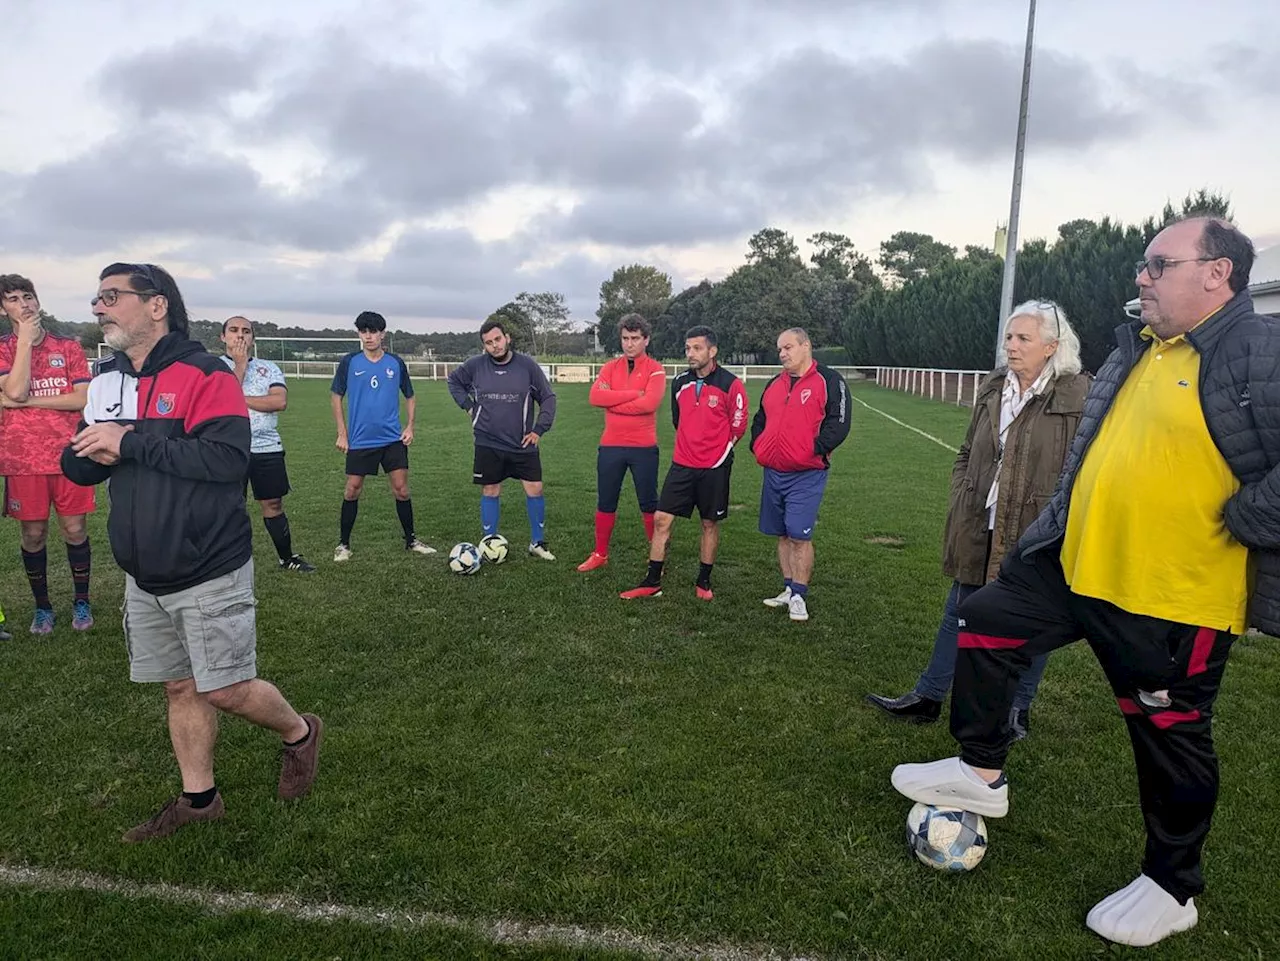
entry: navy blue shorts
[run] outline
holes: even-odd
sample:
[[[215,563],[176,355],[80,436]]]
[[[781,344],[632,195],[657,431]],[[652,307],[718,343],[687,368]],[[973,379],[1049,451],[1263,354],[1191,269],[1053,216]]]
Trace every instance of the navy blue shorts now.
[[[644,513],[651,513],[656,510],[658,499],[657,481],[659,465],[659,450],[656,445],[651,447],[604,446],[598,447],[597,472],[598,511],[605,513],[616,513],[624,480],[627,470],[631,471],[640,511]]]
[[[797,540],[811,540],[829,472],[823,468],[792,472],[783,472],[765,468],[759,515],[759,531],[770,536],[784,536]]]

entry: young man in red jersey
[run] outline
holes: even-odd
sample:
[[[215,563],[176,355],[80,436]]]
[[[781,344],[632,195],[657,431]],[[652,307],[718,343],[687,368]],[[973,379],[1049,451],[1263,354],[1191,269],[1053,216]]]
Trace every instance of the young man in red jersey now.
[[[43,330],[39,300],[31,280],[15,274],[0,275],[0,308],[11,324],[11,332],[0,339],[0,401],[5,409],[0,438],[0,472],[5,478],[4,514],[21,522],[21,556],[37,608],[29,632],[40,636],[53,633],[55,617],[47,585],[47,543],[50,507],[57,512],[75,587],[72,627],[77,631],[89,630],[93,623],[89,599],[91,556],[85,516],[95,509],[94,490],[76,486],[65,477],[60,466],[61,452],[76,431],[91,377],[85,354],[77,341]]]
[[[715,362],[718,351],[714,332],[707,326],[696,326],[687,331],[685,344],[688,368],[672,382],[672,416],[676,431],[672,465],[666,477],[656,512],[654,535],[651,542],[648,574],[638,587],[621,593],[623,599],[660,596],[665,554],[675,516],[690,517],[696,505],[701,519],[700,568],[696,583],[697,598],[712,601],[711,573],[718,549],[720,522],[727,516],[734,446],[747,430],[747,396],[741,380]]]
[[[654,514],[658,500],[657,481],[659,458],[656,428],[656,412],[661,404],[666,384],[664,367],[646,353],[652,331],[649,321],[637,313],[629,313],[620,319],[618,326],[623,355],[604,365],[590,392],[590,403],[605,410],[605,425],[597,456],[597,509],[595,517],[595,548],[577,570],[587,572],[606,565],[622,486],[627,470],[631,472],[647,537],[652,542],[654,530]]]

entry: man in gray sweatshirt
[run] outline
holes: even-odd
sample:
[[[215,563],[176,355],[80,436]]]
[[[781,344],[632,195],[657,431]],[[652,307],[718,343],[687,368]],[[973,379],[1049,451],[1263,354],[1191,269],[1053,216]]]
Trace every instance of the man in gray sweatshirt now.
[[[529,554],[549,562],[555,559],[547,547],[544,530],[545,512],[539,442],[554,422],[556,397],[542,368],[530,356],[512,351],[510,334],[500,319],[492,318],[483,323],[480,333],[485,352],[466,361],[448,375],[448,390],[457,404],[471,415],[475,440],[473,482],[482,486],[480,515],[484,537],[498,534],[501,484],[511,476],[522,481],[531,531]],[[536,419],[532,408],[539,407]]]

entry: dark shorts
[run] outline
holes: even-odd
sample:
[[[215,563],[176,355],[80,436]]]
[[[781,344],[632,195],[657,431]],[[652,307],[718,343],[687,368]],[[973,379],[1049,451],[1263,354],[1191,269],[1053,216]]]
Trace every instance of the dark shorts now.
[[[783,472],[765,468],[759,516],[759,531],[770,536],[784,536],[796,540],[811,540],[819,508],[825,489],[829,472],[823,469]]]
[[[657,506],[659,511],[682,517],[690,517],[695,505],[702,520],[723,521],[728,513],[732,456],[726,462],[715,468],[692,468],[673,463],[667,474]]]
[[[277,499],[285,496],[291,491],[286,468],[284,451],[256,453],[250,455],[249,467],[245,482],[246,492],[251,485],[254,499],[258,501]]]
[[[535,446],[521,451],[509,451],[483,446],[476,446],[473,467],[473,482],[482,485],[499,484],[507,478],[515,478],[522,481],[537,482],[542,481],[542,468],[539,449]]]
[[[380,467],[385,474],[397,470],[407,470],[409,466],[408,449],[404,443],[398,440],[386,446],[356,450],[349,450],[346,456],[346,474],[350,476],[361,476],[376,475]]]
[[[651,513],[656,509],[658,498],[657,482],[659,463],[659,450],[656,445],[651,447],[601,446],[598,449],[597,472],[598,511],[605,513],[616,513],[626,472],[631,471],[640,511],[644,513]]]

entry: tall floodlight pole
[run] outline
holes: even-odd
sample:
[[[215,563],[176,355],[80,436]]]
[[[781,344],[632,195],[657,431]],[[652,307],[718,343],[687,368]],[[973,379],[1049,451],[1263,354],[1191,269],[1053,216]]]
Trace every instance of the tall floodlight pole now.
[[[1012,311],[1018,242],[1018,231],[1031,74],[1036,0],[1030,0],[1022,79],[1020,108],[1015,153],[1012,192],[1005,253],[999,316],[997,320],[996,356],[1002,347],[1002,324]]]

